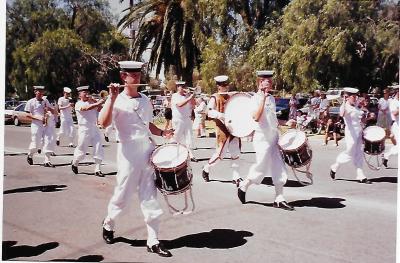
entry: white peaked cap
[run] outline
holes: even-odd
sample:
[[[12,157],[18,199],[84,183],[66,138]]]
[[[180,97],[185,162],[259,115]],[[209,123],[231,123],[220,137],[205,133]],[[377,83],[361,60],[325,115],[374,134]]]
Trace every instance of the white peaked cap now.
[[[134,69],[138,70],[141,69],[144,63],[143,62],[135,61],[121,61],[119,62],[118,62],[121,69]]]
[[[89,90],[89,86],[79,86],[81,87],[77,87],[77,91],[80,91]]]
[[[176,85],[185,85],[186,82],[184,81],[176,81],[176,83],[175,81]]]
[[[217,82],[224,82],[228,81],[228,76],[224,75],[221,75],[214,77],[214,80]]]
[[[67,87],[64,87],[63,90],[63,92],[70,93],[71,93],[71,89]]]
[[[34,86],[32,87],[36,90],[44,90],[45,88],[45,86]]]
[[[359,90],[355,88],[346,87],[342,89],[345,91],[345,92],[355,94],[359,92]]]
[[[256,75],[259,77],[270,77],[274,75],[274,71],[272,70],[258,70],[260,71],[256,71]]]

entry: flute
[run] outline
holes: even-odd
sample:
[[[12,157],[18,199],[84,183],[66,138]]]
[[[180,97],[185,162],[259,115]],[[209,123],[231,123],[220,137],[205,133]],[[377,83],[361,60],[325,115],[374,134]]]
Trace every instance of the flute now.
[[[122,84],[118,84],[119,89],[120,88],[123,88],[129,86],[147,86],[147,84],[128,84],[130,85],[125,84],[121,85]],[[110,85],[106,87],[110,88],[112,86]]]

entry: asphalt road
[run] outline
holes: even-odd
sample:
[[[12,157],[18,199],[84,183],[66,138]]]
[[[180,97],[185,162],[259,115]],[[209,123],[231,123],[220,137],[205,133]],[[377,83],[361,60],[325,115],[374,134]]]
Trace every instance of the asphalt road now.
[[[69,163],[72,159],[73,148],[57,147],[52,161],[56,168],[43,168],[43,155],[34,156],[34,166],[29,166],[25,158],[30,139],[29,127],[5,126],[3,217],[3,259],[40,261],[160,262],[316,262],[320,263],[341,262],[395,262],[396,248],[396,237],[397,157],[388,160],[390,168],[373,171],[364,166],[365,173],[374,183],[370,185],[355,182],[355,169],[350,165],[343,166],[337,173],[338,180],[333,181],[329,176],[329,165],[333,163],[338,153],[344,149],[344,140],[337,149],[331,141],[329,146],[321,146],[322,138],[317,136],[308,138],[314,154],[311,169],[314,176],[314,184],[305,186],[298,183],[291,172],[285,188],[285,197],[297,210],[292,212],[273,208],[274,190],[270,178],[266,177],[261,185],[251,187],[247,194],[247,203],[242,206],[236,195],[236,187],[230,182],[231,176],[229,161],[223,161],[211,171],[209,184],[201,179],[201,167],[214,151],[214,138],[196,139],[196,157],[202,161],[191,164],[194,172],[193,190],[196,207],[195,212],[189,215],[171,216],[161,195],[159,199],[164,209],[159,237],[172,252],[173,258],[162,258],[145,250],[146,231],[136,195],[132,200],[129,210],[118,219],[116,232],[117,242],[111,245],[105,244],[101,236],[101,223],[106,213],[106,208],[113,191],[116,169],[116,142],[105,143],[105,158],[102,168],[107,177],[101,178],[93,176],[92,158],[89,154],[80,168],[80,174],[73,176]],[[255,159],[251,143],[244,141],[240,167],[244,176]],[[172,201],[181,205],[183,199],[173,197]]]

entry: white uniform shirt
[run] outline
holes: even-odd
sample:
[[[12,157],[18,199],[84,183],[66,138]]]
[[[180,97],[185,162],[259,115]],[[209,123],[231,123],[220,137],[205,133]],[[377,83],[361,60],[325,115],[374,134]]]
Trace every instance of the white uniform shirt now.
[[[196,107],[195,107],[194,111],[196,115],[200,115],[204,113],[205,113],[205,111],[207,107],[206,103],[203,101],[201,101],[199,105]]]
[[[389,102],[389,107],[391,115],[392,120],[394,120],[395,121],[398,126],[399,124],[399,117],[394,116],[393,112],[398,111],[399,109],[399,100],[398,100],[395,98],[389,100],[390,104]]]
[[[125,92],[121,92],[116,99],[113,109],[112,116],[113,121],[121,142],[125,142],[135,140],[140,140],[151,137],[150,136],[149,124],[152,120],[153,116],[153,107],[149,98],[140,92],[140,97],[136,98],[132,98],[126,95]],[[111,102],[108,99],[107,103]]]
[[[178,107],[176,104],[181,102],[187,99],[187,97],[185,96],[183,96],[178,93],[174,93],[171,98],[171,103],[172,115],[173,119],[177,119],[186,120],[191,118],[191,116],[192,106],[190,101],[183,106],[182,107]]]
[[[272,131],[277,130],[278,125],[278,121],[276,115],[276,107],[275,98],[271,95],[267,95],[264,106],[264,110],[259,119],[258,122],[255,122],[255,140],[258,136],[262,136],[265,139],[267,139],[268,135],[272,135]],[[258,108],[263,99],[263,95],[261,93],[257,93],[251,98],[252,112],[256,112]]]
[[[84,107],[90,106],[90,104],[87,100],[86,102],[80,100],[76,103],[75,107],[78,123],[79,126],[91,127],[96,126],[97,128],[97,108],[92,109],[90,110],[82,111],[81,108]]]
[[[50,104],[47,99],[43,99],[42,101],[37,100],[36,98],[32,98],[26,103],[24,111],[29,112],[33,115],[44,116],[44,108],[45,106],[51,108],[52,108]],[[39,120],[33,119],[32,118],[32,123],[39,125],[43,125],[43,122]]]
[[[60,118],[65,120],[69,120],[72,119],[72,109],[71,107],[67,107],[69,108],[60,109]],[[68,106],[70,102],[69,99],[63,98],[65,97],[60,97],[58,100],[58,105],[59,107],[63,107]]]
[[[346,103],[341,105],[341,108],[345,106],[345,114],[343,118],[345,123],[345,128],[346,135],[348,134],[346,131],[349,131],[352,136],[351,130],[353,130],[359,133],[362,129],[362,124],[361,120],[364,113],[362,110],[350,105]]]

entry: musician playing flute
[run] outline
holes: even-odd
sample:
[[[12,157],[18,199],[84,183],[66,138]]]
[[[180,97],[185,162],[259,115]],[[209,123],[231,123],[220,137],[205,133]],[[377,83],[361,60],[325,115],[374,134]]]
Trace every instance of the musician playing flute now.
[[[100,110],[102,105],[105,101],[101,99],[97,101],[93,99],[89,96],[89,86],[82,86],[77,88],[79,95],[79,99],[75,106],[78,123],[78,143],[75,149],[71,168],[74,174],[78,174],[78,165],[85,157],[89,145],[92,145],[93,149],[93,156],[95,164],[95,175],[101,177],[105,177],[101,170],[101,164],[104,156],[104,152],[101,139],[102,137],[101,133],[97,125],[97,115]]]
[[[337,156],[336,161],[333,165],[331,165],[330,175],[332,179],[335,179],[338,168],[343,164],[351,161],[356,168],[356,179],[361,183],[371,184],[371,181],[367,179],[362,169],[363,164],[362,135],[362,123],[363,111],[358,108],[356,104],[359,90],[355,88],[343,88],[346,95],[340,108],[340,116],[344,119],[345,125],[345,135],[344,137],[346,145],[346,150],[342,152]]]
[[[232,178],[232,182],[237,185],[242,179],[239,173],[240,142],[240,139],[230,134],[224,123],[224,111],[225,105],[231,95],[227,93],[229,92],[228,76],[224,75],[221,75],[214,78],[219,92],[212,95],[207,106],[208,112],[208,116],[214,120],[216,125],[216,130],[217,146],[216,151],[203,168],[202,175],[203,179],[207,182],[209,181],[210,168],[216,165],[219,161],[223,159],[227,151],[229,151],[231,158]]]
[[[74,104],[70,101],[71,89],[67,87],[63,87],[63,96],[58,99],[58,105],[60,113],[60,129],[57,138],[56,144],[60,146],[60,139],[61,137],[65,137],[69,143],[69,147],[73,147],[74,127],[72,115],[72,110],[74,106]]]
[[[251,166],[249,173],[246,179],[239,183],[237,194],[240,201],[244,204],[246,201],[246,193],[249,187],[254,184],[260,184],[265,176],[271,176],[275,190],[275,200],[273,205],[276,208],[292,211],[295,209],[288,204],[283,195],[283,187],[287,180],[287,170],[279,152],[278,145],[279,134],[278,129],[278,121],[276,115],[276,111],[275,98],[269,93],[272,89],[272,78],[274,71],[266,71],[257,71],[257,82],[258,92],[252,98],[251,106],[253,111],[252,117],[255,121],[255,130],[253,140],[253,144],[256,156],[256,163]]]
[[[47,99],[43,97],[45,86],[33,86],[34,90],[35,97],[29,100],[28,101],[25,106],[25,112],[29,113],[28,117],[32,119],[31,128],[31,141],[28,152],[27,161],[29,165],[33,165],[33,156],[38,150],[42,148],[42,141],[44,141],[44,146],[43,151],[45,156],[44,161],[44,167],[54,167],[50,161],[50,157],[54,149],[52,149],[51,145],[52,137],[53,139],[52,129],[47,129],[45,124],[47,120],[46,112],[49,111],[56,115],[56,110],[52,107]]]
[[[99,122],[103,127],[107,127],[113,122],[118,133],[120,141],[117,150],[117,163],[118,168],[116,184],[114,192],[109,202],[107,215],[104,220],[102,232],[103,238],[107,244],[114,243],[115,221],[120,214],[131,202],[132,195],[137,192],[148,233],[147,242],[147,251],[163,257],[169,257],[173,255],[159,242],[158,237],[160,218],[163,212],[157,200],[157,193],[153,178],[154,170],[150,162],[151,155],[155,147],[155,145],[151,139],[151,134],[170,138],[174,133],[170,130],[161,130],[152,123],[153,115],[153,107],[149,98],[137,91],[141,76],[142,62],[130,61],[121,61],[119,64],[121,69],[120,74],[121,80],[125,83],[123,92],[119,93],[119,85],[113,83],[110,85],[109,96],[99,116]]]
[[[197,162],[197,160],[194,156],[193,149],[193,135],[192,126],[191,113],[194,107],[195,102],[194,98],[194,94],[189,94],[185,89],[185,81],[176,81],[177,92],[173,94],[171,98],[172,120],[172,125],[174,132],[173,141],[181,144],[185,146],[189,152],[189,156],[192,162]]]

